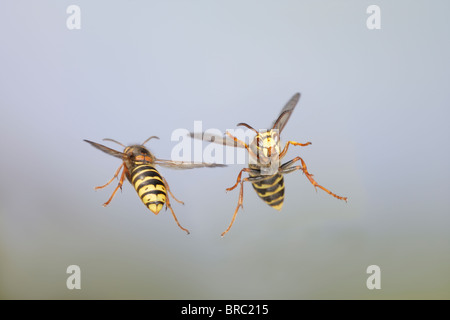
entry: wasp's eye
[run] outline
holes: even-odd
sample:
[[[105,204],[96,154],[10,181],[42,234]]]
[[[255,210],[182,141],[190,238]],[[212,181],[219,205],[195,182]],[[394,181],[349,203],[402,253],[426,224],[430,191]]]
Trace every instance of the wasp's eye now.
[[[258,146],[263,146],[263,140],[259,138],[257,138],[257,142]]]
[[[274,134],[273,136],[273,140],[277,143],[279,140],[279,135],[278,134]]]

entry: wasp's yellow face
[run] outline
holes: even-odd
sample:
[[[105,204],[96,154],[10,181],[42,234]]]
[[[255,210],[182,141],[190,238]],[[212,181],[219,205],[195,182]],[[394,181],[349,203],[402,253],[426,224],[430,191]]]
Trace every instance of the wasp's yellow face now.
[[[258,148],[261,153],[262,151],[262,155],[267,158],[271,158],[275,156],[278,156],[280,152],[280,146],[279,135],[278,130],[271,130],[269,131],[264,133],[260,133],[259,136],[259,141]]]

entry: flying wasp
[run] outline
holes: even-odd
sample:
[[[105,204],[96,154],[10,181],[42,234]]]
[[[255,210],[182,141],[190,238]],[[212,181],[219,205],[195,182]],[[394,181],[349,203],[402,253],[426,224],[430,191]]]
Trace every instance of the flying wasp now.
[[[165,178],[156,170],[155,165],[175,169],[187,169],[205,167],[221,167],[226,166],[221,164],[205,163],[199,163],[158,159],[144,146],[150,139],[154,138],[159,139],[158,137],[152,136],[139,145],[126,146],[112,139],[103,139],[106,141],[112,141],[124,147],[124,151],[120,152],[100,144],[87,140],[83,140],[96,148],[110,155],[120,158],[123,162],[116,171],[112,179],[102,186],[95,187],[95,190],[104,188],[120,175],[119,183],[108,200],[102,205],[107,207],[120,187],[121,190],[125,176],[134,187],[145,206],[156,215],[160,212],[164,205],[169,208],[178,226],[183,230],[189,234],[188,230],[181,226],[171,206],[167,191],[178,203],[185,204],[173,195]]]
[[[232,135],[227,131],[225,136],[220,136],[203,134],[202,140],[239,148],[245,148],[249,154],[249,165],[239,172],[236,183],[232,187],[225,189],[229,192],[241,184],[238,203],[229,226],[221,235],[223,237],[231,228],[236,218],[237,213],[240,207],[243,207],[243,190],[244,182],[250,181],[258,196],[267,204],[277,210],[281,210],[284,200],[285,187],[283,175],[299,170],[301,170],[316,189],[319,188],[336,198],[342,200],[347,201],[347,197],[339,196],[320,185],[315,181],[312,174],[308,172],[306,164],[302,158],[298,156],[291,160],[281,164],[280,160],[284,158],[290,145],[297,146],[308,146],[312,142],[301,143],[294,141],[288,141],[282,150],[280,147],[280,134],[286,125],[296,106],[300,98],[300,94],[296,93],[287,103],[282,110],[270,129],[258,131],[246,123],[238,123],[237,126],[243,126],[255,132],[256,135],[249,145]],[[242,178],[244,172],[248,173],[248,177]],[[191,132],[190,137],[197,138],[195,134]],[[293,165],[300,160],[301,165]]]

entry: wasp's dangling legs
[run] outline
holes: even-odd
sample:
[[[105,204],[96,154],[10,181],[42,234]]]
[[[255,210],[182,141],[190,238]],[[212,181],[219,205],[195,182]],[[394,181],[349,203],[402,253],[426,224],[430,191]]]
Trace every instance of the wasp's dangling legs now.
[[[112,179],[108,181],[105,185],[96,187],[94,189],[96,190],[104,188],[110,184],[118,175],[121,169],[124,165],[123,162],[121,165],[116,171]]]
[[[183,230],[188,234],[190,234],[189,230],[181,226],[170,204],[169,196],[167,193],[166,202],[166,208],[169,208],[172,214],[175,221],[179,227],[179,228]],[[169,190],[169,189],[168,185],[165,179],[163,178],[166,189]],[[181,202],[178,200],[174,197],[175,200],[179,202]],[[173,197],[173,194],[169,191],[169,192]]]
[[[231,191],[237,187],[237,186],[241,181],[241,177],[243,172],[249,172],[253,170],[249,168],[245,168],[243,169],[242,169],[238,175],[236,183],[231,187],[227,188],[226,191]]]
[[[336,198],[347,202],[347,197],[342,197],[335,194],[334,193],[318,184],[312,177],[314,176],[308,172],[306,165],[304,161],[301,157],[297,157],[287,162],[280,167],[280,173],[285,174],[290,173],[297,170],[302,170],[308,179],[313,185],[315,188],[319,188]],[[298,166],[292,167],[292,164],[300,159],[302,166]]]
[[[111,201],[115,195],[117,191],[120,187],[120,190],[122,187],[126,172],[128,172],[128,170],[124,167],[118,184],[117,186],[108,200],[108,201],[103,204],[104,207],[106,207]],[[110,183],[109,181],[108,185]],[[121,168],[123,165],[122,163],[122,165]],[[118,173],[117,171],[116,173]]]
[[[174,199],[175,200],[179,203],[183,205],[184,205],[184,202],[180,200],[179,200],[175,197],[171,191],[169,186],[165,178],[163,177],[162,176],[164,184],[166,188],[170,194]]]
[[[252,170],[248,168],[244,168],[240,173],[238,176],[238,181],[234,187],[233,188],[229,188],[230,190],[234,189],[240,182],[241,185],[238,202],[237,206],[234,213],[231,221],[228,227],[221,235],[221,237],[225,237],[223,236],[229,231],[233,224],[236,218],[237,213],[240,207],[244,208],[243,207],[243,183],[247,181],[254,182],[256,182],[264,180],[270,177],[271,176],[261,176],[247,177],[241,180],[241,175],[244,170],[246,171],[247,172]]]

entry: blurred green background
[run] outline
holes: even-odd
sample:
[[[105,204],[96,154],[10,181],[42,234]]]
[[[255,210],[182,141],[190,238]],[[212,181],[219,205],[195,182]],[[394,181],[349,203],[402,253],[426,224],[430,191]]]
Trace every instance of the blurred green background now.
[[[449,156],[450,56],[448,15],[450,4],[446,1],[202,1],[1,1],[0,6],[0,107],[0,151],[0,299],[450,299],[450,243]],[[156,216],[145,208],[128,182],[106,209],[101,206],[114,189],[92,190],[110,179],[121,162],[89,146],[83,139],[101,142],[101,138],[113,138],[125,144],[140,143],[153,134],[161,137],[147,144],[157,157],[168,159],[177,141],[170,141],[172,131],[181,127],[192,131],[194,121],[201,120],[204,128],[232,129],[240,121],[261,129],[269,126],[295,91],[303,94],[298,106],[282,134],[282,140],[312,141],[311,147],[291,147],[286,159],[301,155],[318,182],[337,194],[350,197],[348,204],[315,189],[300,172],[285,176],[286,196],[282,212],[275,211],[260,200],[249,184],[244,189],[244,206],[230,232],[222,239],[219,234],[228,226],[237,203],[238,191],[225,192],[234,182],[242,164],[225,168],[178,171],[160,168],[176,197],[186,202],[184,206],[172,201],[180,223],[192,232],[189,236],[178,228],[169,212],[163,211]],[[73,263],[81,267],[81,290],[66,289],[66,268]],[[381,290],[366,289],[366,268],[374,264],[381,268]],[[81,8],[81,30],[68,30],[66,8],[74,3]],[[373,3],[381,8],[381,30],[368,30],[366,8]]]

